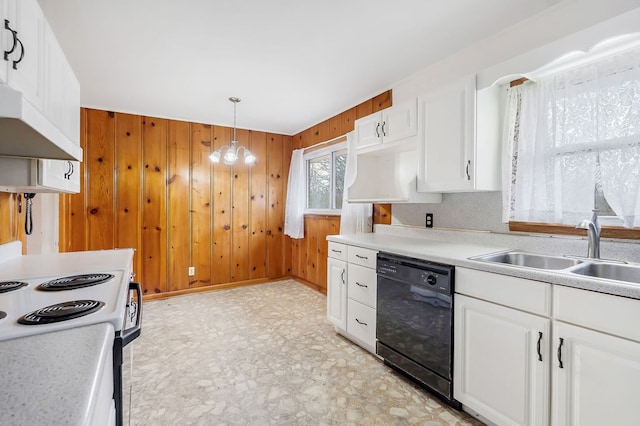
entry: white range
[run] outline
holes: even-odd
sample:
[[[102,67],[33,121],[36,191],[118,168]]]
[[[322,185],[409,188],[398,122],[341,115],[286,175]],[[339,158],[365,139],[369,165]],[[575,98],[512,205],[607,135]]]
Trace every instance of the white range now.
[[[123,348],[140,334],[141,318],[141,294],[139,284],[132,282],[132,271],[133,249],[120,249],[36,255],[22,255],[20,241],[0,245],[0,342],[96,324],[110,324],[114,331],[113,340],[112,367],[104,372],[104,386],[113,388],[111,399],[105,402],[112,410],[116,425],[122,425],[124,416],[122,375]]]

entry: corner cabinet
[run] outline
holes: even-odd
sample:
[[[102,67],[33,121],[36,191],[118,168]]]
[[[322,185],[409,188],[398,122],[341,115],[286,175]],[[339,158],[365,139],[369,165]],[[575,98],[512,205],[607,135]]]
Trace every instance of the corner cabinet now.
[[[638,326],[640,319],[640,300],[632,299],[559,286],[554,293],[554,314],[556,319],[553,326],[554,347],[552,353],[552,388],[553,392],[551,425],[556,426],[573,425],[577,426],[616,425],[637,425],[640,420],[640,406],[637,401],[640,390],[640,330]]]
[[[500,179],[499,100],[500,92],[498,87],[492,87],[476,92],[476,76],[472,75],[428,93],[418,98],[418,119],[424,121],[418,144],[418,178],[417,187],[419,192],[463,192],[483,190],[500,190]]]
[[[377,278],[376,271],[377,251],[364,248],[337,243],[329,241],[327,296],[327,318],[335,326],[335,330],[339,333],[375,355]]]

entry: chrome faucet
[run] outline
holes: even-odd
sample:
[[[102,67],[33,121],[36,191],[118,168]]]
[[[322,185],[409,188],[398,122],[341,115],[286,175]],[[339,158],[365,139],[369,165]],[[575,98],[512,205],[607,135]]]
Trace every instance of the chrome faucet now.
[[[600,234],[601,228],[598,222],[598,210],[594,208],[591,220],[584,220],[579,223],[575,228],[582,229],[586,229],[588,236],[588,258],[593,258],[600,259]]]

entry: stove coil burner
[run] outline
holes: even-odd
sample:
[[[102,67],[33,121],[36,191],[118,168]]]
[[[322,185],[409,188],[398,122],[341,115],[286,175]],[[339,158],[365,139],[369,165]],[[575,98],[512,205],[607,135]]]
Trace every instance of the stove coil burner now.
[[[28,284],[24,282],[12,281],[9,281],[5,282],[0,282],[0,293],[4,293],[16,290],[23,287],[27,286]]]
[[[37,287],[38,290],[47,291],[56,291],[76,289],[101,284],[106,282],[114,278],[114,275],[110,274],[84,274],[82,275],[77,275],[64,277],[45,282],[41,284]]]
[[[90,314],[99,310],[104,306],[104,302],[89,300],[79,300],[75,301],[64,302],[42,308],[27,314],[18,319],[18,323],[26,325],[49,324],[69,320]]]

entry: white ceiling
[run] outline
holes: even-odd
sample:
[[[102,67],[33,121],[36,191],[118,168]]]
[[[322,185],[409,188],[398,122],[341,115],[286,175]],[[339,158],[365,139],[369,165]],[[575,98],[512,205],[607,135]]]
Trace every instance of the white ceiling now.
[[[230,126],[233,122],[233,106],[227,99],[232,96],[243,98],[238,107],[238,127],[287,134],[294,134],[378,94],[404,78],[449,55],[547,8],[561,0],[181,0],[38,0],[81,84],[83,106],[139,114]]]

